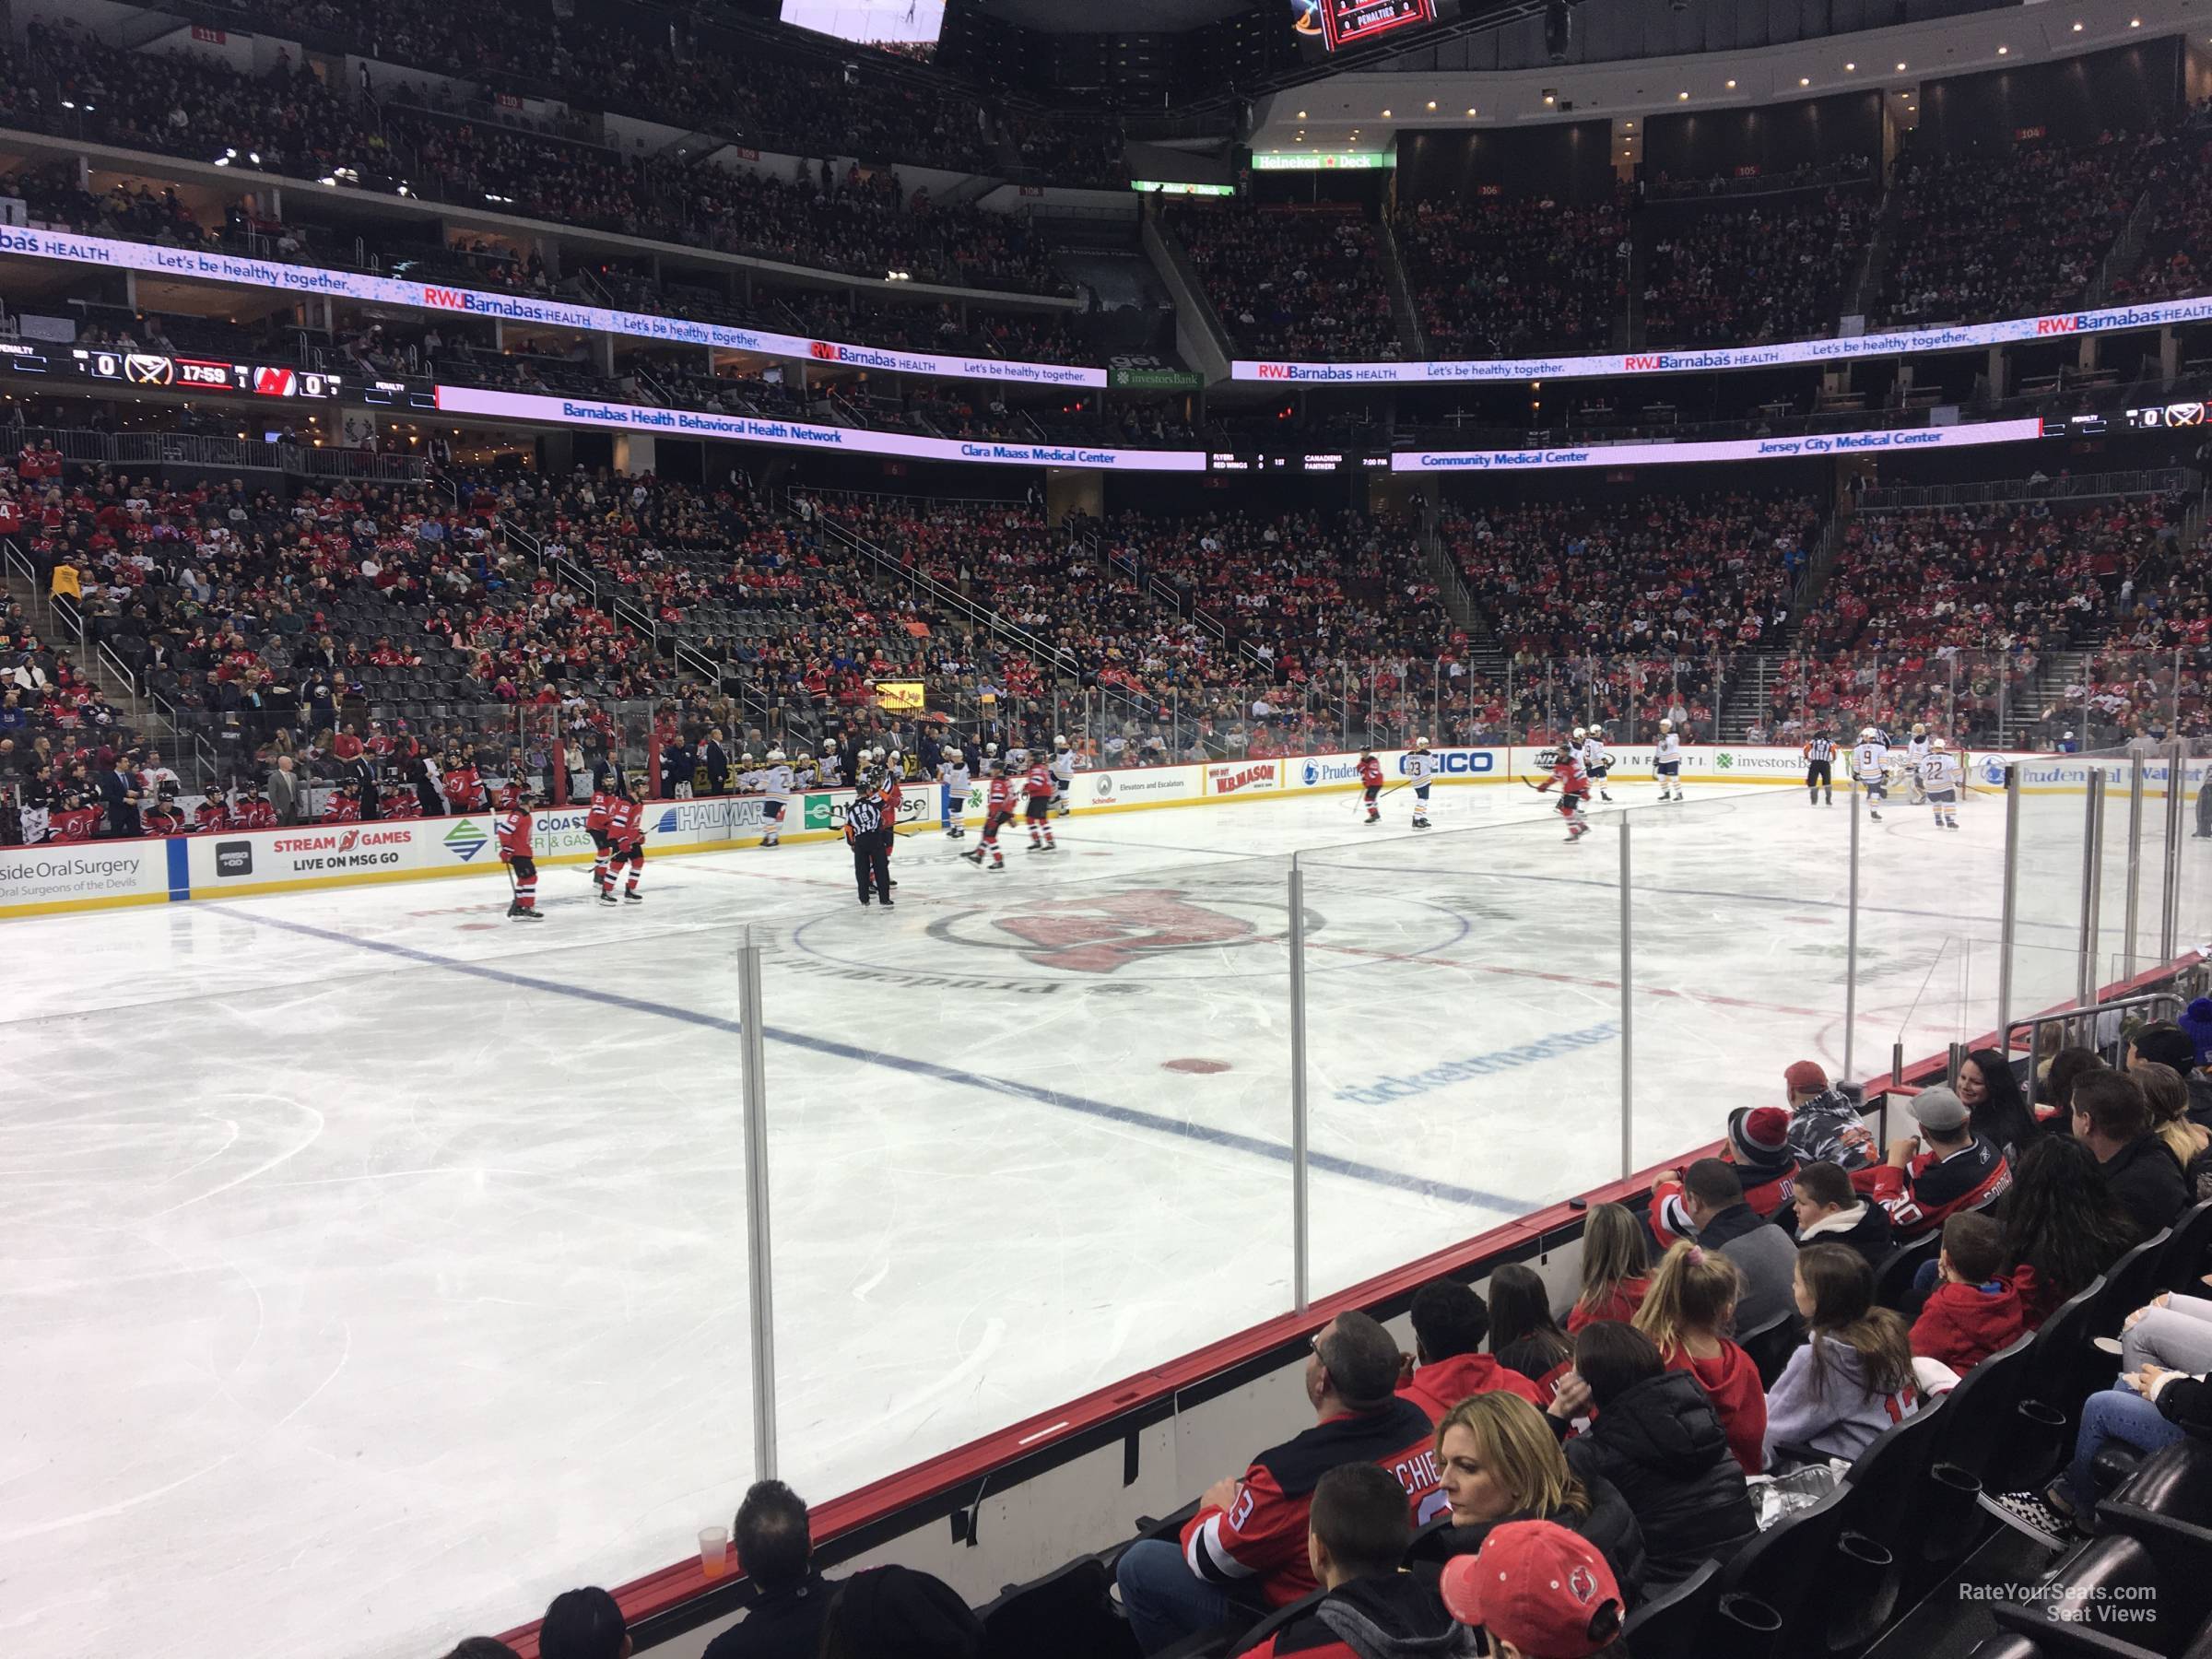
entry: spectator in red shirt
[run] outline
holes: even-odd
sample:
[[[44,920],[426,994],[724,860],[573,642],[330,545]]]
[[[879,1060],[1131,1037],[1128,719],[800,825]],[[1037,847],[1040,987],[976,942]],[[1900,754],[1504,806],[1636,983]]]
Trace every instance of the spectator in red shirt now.
[[[2011,1284],[1998,1275],[2003,1256],[2003,1232],[1996,1222],[1985,1215],[1960,1212],[1945,1221],[1938,1264],[1938,1284],[1909,1333],[1914,1357],[1936,1360],[1962,1375],[1983,1359],[2011,1344],[2025,1329],[2020,1301]]]
[[[1488,1308],[1476,1290],[1453,1279],[1439,1279],[1422,1287],[1414,1296],[1409,1312],[1416,1335],[1416,1354],[1403,1357],[1399,1397],[1419,1406],[1432,1422],[1439,1422],[1461,1401],[1478,1393],[1498,1390],[1516,1394],[1540,1406],[1547,1402],[1536,1383],[1481,1351],[1490,1324]]]
[[[1936,1230],[1954,1213],[1987,1208],[1998,1200],[2010,1183],[2010,1171],[2003,1153],[1972,1131],[1967,1107],[1950,1088],[1936,1086],[1912,1097],[1909,1108],[1923,1135],[1897,1138],[1888,1145],[1885,1164],[1853,1177],[1853,1185],[1870,1193],[1888,1211],[1899,1239],[1905,1241]],[[1918,1150],[1924,1137],[1927,1150]]]
[[[1647,1291],[1645,1235],[1642,1229],[1626,1207],[1610,1203],[1597,1205],[1588,1212],[1583,1243],[1581,1292],[1566,1318],[1565,1327],[1571,1335],[1588,1324],[1598,1321],[1631,1322]]]
[[[1313,1337],[1305,1384],[1317,1421],[1292,1440],[1258,1454],[1241,1477],[1227,1477],[1204,1493],[1198,1512],[1183,1526],[1179,1546],[1159,1538],[1140,1541],[1123,1554],[1116,1571],[1122,1600],[1139,1646],[1149,1654],[1227,1618],[1232,1606],[1228,1587],[1241,1584],[1276,1607],[1299,1600],[1317,1587],[1304,1547],[1314,1486],[1329,1469],[1347,1463],[1372,1463],[1388,1469],[1402,1488],[1410,1514],[1418,1522],[1441,1508],[1433,1431],[1425,1411],[1393,1393],[1401,1364],[1395,1342],[1373,1318],[1355,1311],[1339,1315]]]
[[[1748,1475],[1763,1469],[1766,1404],[1764,1388],[1755,1360],[1730,1338],[1742,1281],[1737,1265],[1724,1253],[1685,1241],[1671,1248],[1652,1275],[1651,1288],[1633,1324],[1652,1339],[1668,1368],[1690,1371],[1712,1401],[1735,1459]]]

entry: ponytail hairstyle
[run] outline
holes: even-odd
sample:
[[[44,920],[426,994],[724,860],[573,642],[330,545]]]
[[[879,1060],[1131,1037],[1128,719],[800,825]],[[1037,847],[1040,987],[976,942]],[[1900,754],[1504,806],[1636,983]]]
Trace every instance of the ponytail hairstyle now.
[[[1575,1307],[1583,1313],[1590,1313],[1610,1301],[1622,1282],[1645,1277],[1648,1270],[1644,1233],[1630,1212],[1618,1204],[1604,1203],[1592,1207],[1587,1216],[1583,1241],[1581,1290]]]
[[[1813,1306],[1810,1320],[1812,1377],[1816,1392],[1827,1398],[1831,1363],[1823,1351],[1829,1343],[1853,1348],[1862,1360],[1866,1392],[1878,1397],[1916,1388],[1908,1328],[1896,1312],[1874,1305],[1874,1270],[1864,1255],[1843,1245],[1818,1242],[1801,1251],[1796,1269]]]
[[[1709,1333],[1724,1338],[1742,1288],[1741,1274],[1735,1262],[1721,1253],[1685,1240],[1673,1244],[1653,1271],[1647,1294],[1632,1324],[1653,1340],[1664,1358],[1671,1361],[1693,1334]]]

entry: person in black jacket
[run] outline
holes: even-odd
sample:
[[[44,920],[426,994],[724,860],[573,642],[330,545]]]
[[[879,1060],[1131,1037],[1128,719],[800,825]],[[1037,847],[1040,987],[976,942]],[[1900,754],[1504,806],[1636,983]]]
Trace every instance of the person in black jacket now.
[[[1451,1523],[1440,1538],[1450,1555],[1477,1552],[1496,1525],[1511,1520],[1547,1520],[1569,1529],[1596,1547],[1612,1568],[1625,1601],[1632,1607],[1639,1600],[1645,1571],[1644,1544],[1638,1522],[1619,1491],[1606,1478],[1586,1479],[1571,1468],[1545,1413],[1517,1394],[1493,1392],[1475,1394],[1455,1406],[1438,1428],[1436,1442],[1439,1470]]]
[[[741,1568],[759,1595],[744,1620],[714,1638],[701,1659],[814,1659],[835,1586],[812,1566],[809,1515],[806,1504],[785,1483],[769,1478],[751,1485],[736,1513],[732,1535]]]
[[[1895,1246],[1894,1231],[1886,1208],[1856,1192],[1847,1172],[1838,1164],[1824,1161],[1806,1164],[1798,1173],[1789,1206],[1776,1218],[1776,1222],[1793,1234],[1800,1248],[1813,1242],[1827,1241],[1846,1244],[1877,1266]]]
[[[859,902],[865,907],[870,904],[872,896],[878,897],[883,909],[894,908],[888,868],[888,855],[894,831],[880,803],[878,787],[872,780],[860,782],[854,800],[847,807],[845,831],[852,849]]]
[[[2085,1075],[2075,1083],[2071,1103],[2073,1134],[2095,1153],[2110,1189],[2147,1237],[2172,1224],[2188,1206],[2188,1191],[2180,1163],[2154,1130],[2149,1107],[2136,1081],[2122,1073],[2100,1071]]]
[[[1621,1494],[1643,1535],[1647,1587],[1657,1590],[1687,1578],[1707,1559],[1724,1559],[1757,1532],[1757,1513],[1743,1474],[1708,1396],[1690,1371],[1667,1370],[1652,1339],[1630,1325],[1603,1321],[1585,1327],[1577,1337],[1575,1371],[1597,1412],[1588,1431],[1566,1446],[1567,1465],[1591,1487],[1608,1483]],[[1550,1415],[1562,1431],[1579,1391],[1565,1386]]]

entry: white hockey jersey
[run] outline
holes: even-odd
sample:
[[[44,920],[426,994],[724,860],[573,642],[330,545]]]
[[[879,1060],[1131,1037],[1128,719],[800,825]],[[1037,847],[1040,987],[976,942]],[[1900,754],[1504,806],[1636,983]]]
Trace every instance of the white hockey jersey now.
[[[1915,763],[1915,771],[1923,789],[1931,795],[1958,789],[1962,774],[1958,756],[1947,751],[1938,753],[1931,752],[1921,757]]]
[[[1924,735],[1909,737],[1906,748],[1908,762],[1917,771],[1932,752],[1932,738]]]
[[[1417,786],[1430,783],[1440,772],[1441,767],[1437,758],[1432,752],[1425,749],[1409,751],[1403,760],[1403,770],[1407,779]]]
[[[1072,748],[1064,747],[1055,751],[1051,761],[1052,773],[1064,788],[1071,782],[1077,767],[1076,756]]]
[[[949,790],[956,804],[954,809],[959,810],[959,804],[969,791],[971,780],[969,769],[964,759],[954,758],[946,760],[940,767],[940,780]]]
[[[1870,782],[1881,781],[1886,775],[1888,752],[1886,745],[1878,741],[1861,741],[1853,749],[1853,776],[1859,781]]]
[[[765,768],[763,774],[763,788],[766,793],[773,794],[788,794],[794,793],[795,781],[792,767],[785,763],[776,763]]]
[[[1578,756],[1586,772],[1595,774],[1609,764],[1609,751],[1601,740],[1592,737],[1580,746]]]
[[[1678,734],[1668,733],[1658,735],[1655,743],[1654,755],[1656,763],[1678,763],[1680,759],[1680,738]]]
[[[759,794],[764,791],[764,774],[758,767],[740,771],[736,782],[736,792],[741,794]]]

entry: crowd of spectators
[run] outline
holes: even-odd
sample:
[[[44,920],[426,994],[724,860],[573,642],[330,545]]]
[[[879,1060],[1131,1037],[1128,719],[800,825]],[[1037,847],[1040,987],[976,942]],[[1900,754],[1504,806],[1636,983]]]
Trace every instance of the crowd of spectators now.
[[[1855,272],[1870,226],[1873,204],[1864,194],[1832,189],[1818,199],[1794,197],[1739,206],[1712,206],[1677,215],[1653,238],[1644,276],[1644,329],[1650,346],[1749,345],[1823,336],[1835,333],[1842,292]]]
[[[1376,228],[1356,208],[1261,207],[1239,202],[1179,208],[1169,216],[1222,324],[1243,348],[1259,355],[1313,359],[1392,359],[1402,356]]]
[[[1550,197],[1484,196],[1458,203],[1423,201],[1395,218],[1395,241],[1423,335],[1434,357],[1517,356],[1541,350],[1603,351],[1612,346],[1616,322],[1624,321],[1630,251],[1629,202],[1625,192],[1594,204],[1567,203]]]
[[[841,176],[826,161],[788,180],[656,154],[634,157],[600,146],[399,101],[348,101],[309,70],[281,65],[265,76],[247,77],[214,61],[184,54],[120,53],[82,33],[41,23],[31,26],[22,53],[0,53],[11,72],[0,99],[0,121],[254,170],[331,181],[343,186],[507,208],[522,215],[872,276],[900,269],[920,279],[1055,293],[1065,288],[1026,215],[935,206],[924,190],[905,191],[890,168],[849,166]]]
[[[1962,154],[1907,155],[1893,185],[1902,200],[1872,323],[1902,325],[2030,316],[2076,309],[2174,143],[2170,132],[2155,127],[2141,132],[2108,132],[2088,145],[2069,145],[2046,137]]]
[[[2108,298],[2114,303],[2158,301],[2204,293],[2207,268],[2212,265],[2212,112],[2200,104],[2183,125],[2157,173],[2140,251],[2129,270],[2115,273]]]

